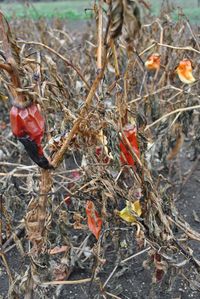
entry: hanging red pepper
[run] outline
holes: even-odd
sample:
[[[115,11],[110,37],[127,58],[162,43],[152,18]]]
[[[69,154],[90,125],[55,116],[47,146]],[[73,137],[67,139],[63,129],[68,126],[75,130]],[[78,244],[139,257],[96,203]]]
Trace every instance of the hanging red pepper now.
[[[19,140],[24,146],[31,159],[37,164],[41,167],[45,169],[52,168],[48,161],[44,155],[43,150],[41,146],[41,142],[43,137],[44,131],[44,120],[36,104],[31,102],[31,98],[27,99],[26,94],[20,90],[24,88],[22,87],[21,80],[19,70],[21,66],[19,62],[20,60],[19,54],[17,48],[17,44],[13,38],[11,32],[9,25],[3,14],[0,11],[0,34],[2,42],[4,63],[0,63],[0,68],[7,72],[10,78],[11,84],[9,84],[9,89],[12,96],[13,102],[13,107],[11,108],[10,115],[11,126],[13,133]],[[13,57],[12,53],[15,53],[15,57]],[[19,58],[17,60],[14,58]]]
[[[130,124],[128,124],[123,128],[123,132],[127,138],[135,154],[139,157],[140,157],[140,153],[137,140],[137,132],[136,127]],[[120,160],[122,164],[127,164],[131,166],[133,166],[135,165],[134,158],[131,152],[130,151],[126,141],[125,138],[122,138],[122,140],[119,145],[120,149]]]
[[[22,108],[14,106],[11,108],[10,115],[11,128],[13,133],[19,140],[24,146],[31,159],[40,167],[46,169],[52,168],[48,161],[44,155],[41,143],[43,137],[45,124],[44,119],[35,103],[31,103],[28,107]]]

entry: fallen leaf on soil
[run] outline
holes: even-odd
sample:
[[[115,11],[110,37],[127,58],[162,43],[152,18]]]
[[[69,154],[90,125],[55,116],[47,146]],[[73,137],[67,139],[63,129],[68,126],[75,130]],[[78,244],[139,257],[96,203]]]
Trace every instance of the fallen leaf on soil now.
[[[59,247],[57,246],[53,248],[49,251],[49,254],[53,255],[56,254],[64,252],[68,249],[68,246],[63,246]]]
[[[160,254],[156,252],[152,257],[153,258],[155,267],[155,271],[152,278],[152,282],[154,283],[158,283],[162,280],[164,275],[167,271],[167,265],[166,261],[162,260],[162,258]]]
[[[8,97],[1,93],[0,94],[0,100],[3,100],[1,101],[6,102],[8,99]]]
[[[73,225],[74,227],[74,229],[83,229],[83,224],[81,223],[84,219],[81,215],[80,213],[75,212],[73,216],[73,220],[75,221]]]
[[[60,264],[62,265],[57,265],[56,268],[53,269],[53,275],[55,280],[58,281],[63,280],[67,278],[68,278],[69,274],[69,271],[67,267],[65,266],[67,265]]]
[[[86,211],[88,223],[88,226],[91,232],[93,233],[97,240],[98,240],[100,233],[102,225],[102,220],[99,216],[96,210],[93,202],[88,200],[86,203]]]
[[[132,212],[134,212],[139,216],[141,216],[142,212],[141,205],[140,206],[140,201],[138,200],[136,201],[135,202],[130,204],[127,200],[126,203],[126,207],[120,211],[118,213],[119,216],[124,220],[131,223],[134,222],[136,222],[136,218],[133,214]]]

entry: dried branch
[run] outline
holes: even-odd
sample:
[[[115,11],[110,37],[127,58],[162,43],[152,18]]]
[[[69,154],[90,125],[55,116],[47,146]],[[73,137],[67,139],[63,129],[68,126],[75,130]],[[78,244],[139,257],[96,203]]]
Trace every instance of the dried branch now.
[[[89,110],[89,108],[91,104],[96,91],[100,82],[103,78],[105,69],[107,62],[106,55],[107,51],[105,49],[104,57],[103,66],[93,83],[89,93],[85,101],[85,103],[80,112],[79,116],[75,122],[70,132],[67,136],[62,146],[59,151],[58,151],[54,157],[52,162],[51,163],[55,169],[60,163],[61,163],[66,152],[72,139],[78,131],[79,129],[79,127],[83,119],[87,118],[87,114]]]
[[[20,43],[28,45],[36,45],[46,49],[50,52],[54,54],[62,60],[68,66],[75,70],[75,71],[81,79],[84,82],[87,89],[88,90],[90,90],[90,87],[86,80],[77,66],[76,66],[63,56],[59,53],[53,49],[48,46],[44,44],[39,42],[29,41],[30,42],[24,41],[18,41],[20,45]]]
[[[161,121],[168,118],[170,116],[177,113],[182,112],[188,111],[196,109],[200,109],[200,105],[197,105],[193,106],[184,108],[180,108],[170,112],[171,113],[168,113],[164,115],[149,125],[145,128],[145,132],[147,130]]]
[[[102,59],[103,43],[103,35],[102,37],[103,31],[103,12],[102,8],[103,4],[103,0],[101,0],[99,1],[98,16],[98,41],[97,58],[97,68],[99,71],[102,67]]]
[[[12,94],[14,101],[18,104],[23,105],[23,103],[27,101],[26,100],[24,94],[21,92],[17,91],[18,88],[21,88],[21,84],[18,69],[17,63],[16,62],[12,55],[11,47],[9,42],[8,33],[11,37],[11,34],[8,23],[6,21],[4,16],[2,12],[0,10],[0,35],[2,36],[3,42],[3,46],[7,65],[4,65],[0,64],[0,67],[8,72],[10,76],[12,84],[12,86],[10,86],[10,90]],[[5,21],[8,28],[8,30],[6,33],[5,23]]]

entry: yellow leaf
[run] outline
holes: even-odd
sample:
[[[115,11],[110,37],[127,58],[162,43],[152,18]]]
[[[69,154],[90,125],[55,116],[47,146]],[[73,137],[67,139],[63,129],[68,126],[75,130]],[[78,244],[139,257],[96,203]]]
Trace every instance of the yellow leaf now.
[[[141,205],[140,206],[140,201],[139,200],[135,201],[136,202],[130,204],[127,200],[126,203],[126,207],[122,210],[118,212],[118,215],[124,220],[130,223],[135,222],[136,222],[136,218],[133,214],[132,211],[139,216],[141,216],[142,212]]]
[[[0,100],[4,101],[5,103],[8,99],[8,97],[3,94],[0,92]]]

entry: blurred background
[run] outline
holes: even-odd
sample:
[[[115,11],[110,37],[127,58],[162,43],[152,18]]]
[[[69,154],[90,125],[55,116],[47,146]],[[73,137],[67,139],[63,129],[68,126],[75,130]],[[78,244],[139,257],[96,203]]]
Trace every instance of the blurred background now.
[[[57,18],[73,20],[88,20],[91,16],[91,11],[90,9],[95,1],[87,0],[76,0],[54,1],[44,1],[37,0],[33,1],[21,0],[17,1],[5,0],[0,0],[0,9],[6,14],[8,18],[12,18],[12,16],[19,17],[19,18],[30,17],[36,19],[43,17],[51,19],[55,17]],[[172,8],[180,7],[183,9],[183,13],[186,14],[190,21],[194,24],[200,24],[200,0],[147,0],[145,1],[151,5],[151,11],[154,15],[158,15],[160,7],[164,3],[172,6]],[[172,17],[177,20],[180,9],[172,12]]]

